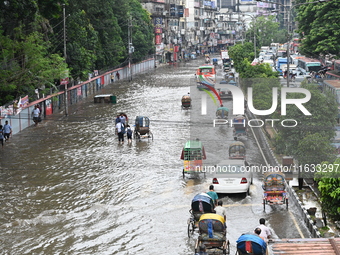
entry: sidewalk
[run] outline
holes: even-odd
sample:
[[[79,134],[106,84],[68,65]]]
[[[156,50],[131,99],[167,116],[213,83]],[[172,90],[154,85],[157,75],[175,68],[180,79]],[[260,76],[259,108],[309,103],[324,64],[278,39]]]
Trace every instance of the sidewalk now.
[[[335,223],[324,217],[326,216],[322,213],[322,209],[318,194],[317,185],[314,185],[314,182],[308,183],[304,180],[303,188],[299,191],[298,178],[293,178],[287,181],[292,190],[294,190],[298,198],[301,207],[305,208],[313,223],[316,226],[322,237],[336,237],[340,236],[340,231]],[[271,144],[270,140],[274,138],[276,133],[275,129],[269,125],[266,125],[265,130],[266,135],[270,146]],[[280,164],[282,164],[282,155],[277,155],[272,147],[274,156],[275,156]],[[325,220],[327,225],[325,227]]]

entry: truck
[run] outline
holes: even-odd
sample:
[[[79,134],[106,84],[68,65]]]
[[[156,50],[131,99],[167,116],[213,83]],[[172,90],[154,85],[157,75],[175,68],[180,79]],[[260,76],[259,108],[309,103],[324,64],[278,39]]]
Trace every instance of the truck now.
[[[227,50],[221,50],[221,57],[223,65],[223,70],[225,71],[229,71],[231,70],[232,62],[230,58]]]

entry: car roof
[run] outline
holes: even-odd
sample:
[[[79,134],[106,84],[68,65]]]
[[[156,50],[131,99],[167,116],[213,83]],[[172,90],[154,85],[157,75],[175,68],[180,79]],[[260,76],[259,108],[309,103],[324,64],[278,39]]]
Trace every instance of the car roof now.
[[[245,160],[238,160],[234,159],[236,160],[223,160],[218,163],[218,165],[245,165]]]

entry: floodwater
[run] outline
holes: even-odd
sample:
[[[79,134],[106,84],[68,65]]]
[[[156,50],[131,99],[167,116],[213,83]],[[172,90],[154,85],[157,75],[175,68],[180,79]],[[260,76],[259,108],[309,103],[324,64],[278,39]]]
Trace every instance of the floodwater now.
[[[203,142],[207,155],[206,165],[215,164],[220,160],[226,159],[228,146],[233,140],[231,128],[221,126],[213,128],[212,123],[217,105],[213,100],[207,99],[207,116],[200,115],[202,93],[192,86],[196,67],[203,63],[203,59],[179,65],[160,68],[152,72],[134,77],[132,82],[123,81],[104,88],[103,94],[112,93],[117,96],[117,104],[94,104],[92,98],[70,107],[68,116],[58,115],[50,116],[36,127],[33,126],[14,136],[0,153],[1,162],[0,167],[1,208],[0,212],[1,240],[0,244],[1,254],[145,254],[193,254],[195,240],[187,238],[187,223],[191,200],[198,193],[208,191],[210,178],[191,179],[182,177],[182,162],[180,158],[182,148],[186,140],[199,138]],[[261,202],[260,182],[256,179],[251,188],[251,195],[245,198],[237,196],[223,197],[224,204],[228,206],[228,237],[231,241],[231,254],[235,253],[235,241],[244,231],[252,231],[257,224],[259,218],[265,216]],[[153,134],[153,139],[134,140],[132,144],[119,145],[114,130],[114,121],[116,113],[125,112],[133,125],[135,116],[146,116],[150,118],[150,128]],[[248,151],[248,161],[254,164],[260,164],[262,160],[251,137],[245,140]],[[193,97],[193,109],[189,111],[181,110],[181,97],[189,92]],[[286,213],[285,208],[278,208],[280,218],[285,219]],[[286,226],[282,219],[279,223],[278,231]],[[280,237],[297,237],[288,235],[297,232],[293,230]],[[270,209],[268,218],[278,219]],[[232,109],[232,102],[228,101],[225,106]]]

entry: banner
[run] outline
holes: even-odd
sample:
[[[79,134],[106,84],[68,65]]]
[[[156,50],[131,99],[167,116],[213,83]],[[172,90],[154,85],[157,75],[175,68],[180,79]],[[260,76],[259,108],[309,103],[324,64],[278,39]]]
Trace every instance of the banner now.
[[[184,7],[182,5],[178,5],[177,7],[178,13],[178,17],[183,17],[184,11]]]
[[[26,96],[25,97],[20,99],[18,105],[20,109],[20,107],[23,108],[27,107],[28,103],[29,105],[29,100],[28,95]]]
[[[161,35],[155,35],[155,44],[158,45],[162,43],[162,40]]]
[[[176,5],[174,4],[170,4],[170,16],[176,16]]]
[[[162,32],[162,28],[156,27],[155,28],[155,33],[157,34],[161,34]]]

